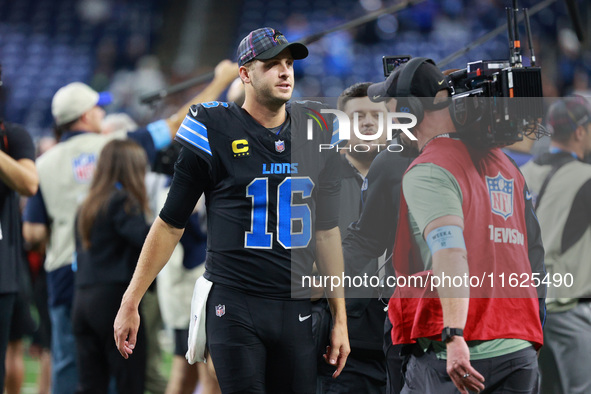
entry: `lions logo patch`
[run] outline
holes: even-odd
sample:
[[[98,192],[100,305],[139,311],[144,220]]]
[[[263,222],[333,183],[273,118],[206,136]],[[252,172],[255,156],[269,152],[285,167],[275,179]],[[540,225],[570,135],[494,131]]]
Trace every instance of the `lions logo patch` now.
[[[500,173],[495,177],[486,177],[487,186],[491,203],[491,208],[493,213],[503,217],[506,221],[513,213],[514,180],[504,178]]]

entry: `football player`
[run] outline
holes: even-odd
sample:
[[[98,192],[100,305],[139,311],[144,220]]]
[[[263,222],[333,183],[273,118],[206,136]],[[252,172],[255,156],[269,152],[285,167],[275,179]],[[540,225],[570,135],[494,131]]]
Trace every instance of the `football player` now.
[[[244,38],[237,49],[240,77],[245,87],[245,100],[242,106],[217,101],[192,106],[175,138],[182,146],[167,201],[145,242],[134,277],[124,297],[114,325],[116,345],[125,359],[133,352],[139,320],[137,309],[143,294],[170,256],[200,195],[205,193],[208,219],[208,247],[205,278],[213,283],[206,302],[207,346],[211,354],[221,388],[224,393],[314,393],[316,381],[316,349],[313,341],[309,294],[303,283],[303,276],[310,275],[314,261],[323,275],[336,276],[342,273],[343,265],[338,224],[338,199],[340,186],[338,174],[338,155],[335,150],[319,151],[319,146],[334,143],[339,131],[324,120],[315,124],[307,121],[306,113],[318,113],[318,102],[295,102],[287,106],[294,88],[293,62],[308,55],[308,49],[301,43],[289,43],[282,33],[272,28],[262,28],[253,31]],[[329,295],[334,324],[325,359],[334,366],[336,378],[344,366],[349,350],[344,299],[341,289]]]

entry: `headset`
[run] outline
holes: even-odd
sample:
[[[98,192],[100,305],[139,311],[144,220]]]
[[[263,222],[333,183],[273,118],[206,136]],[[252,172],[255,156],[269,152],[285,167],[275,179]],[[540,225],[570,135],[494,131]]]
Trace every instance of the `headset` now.
[[[396,112],[407,112],[415,115],[417,119],[417,124],[420,124],[424,118],[425,110],[423,103],[421,102],[421,98],[414,96],[411,92],[412,83],[415,75],[420,66],[426,63],[429,63],[436,67],[435,63],[432,59],[421,57],[420,57],[410,59],[400,70],[396,86],[396,91],[394,96],[397,100]],[[451,101],[449,99],[433,106],[433,110],[444,109],[442,108],[448,107]],[[442,77],[446,78],[442,73]]]
[[[396,92],[394,96],[397,100],[396,112],[404,112],[414,114],[417,119],[417,125],[421,123],[424,117],[424,108],[419,98],[415,97],[411,92],[411,87],[414,76],[420,66],[425,63],[430,63],[435,65],[434,61],[430,59],[422,57],[418,57],[410,60],[400,70],[396,87]]]

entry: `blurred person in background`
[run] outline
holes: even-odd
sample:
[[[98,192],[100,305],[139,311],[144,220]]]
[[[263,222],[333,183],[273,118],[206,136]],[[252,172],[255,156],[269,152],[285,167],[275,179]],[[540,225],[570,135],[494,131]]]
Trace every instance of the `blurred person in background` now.
[[[240,78],[236,78],[232,83],[228,89],[226,96],[228,102],[234,102],[236,105],[241,107],[244,103],[245,97],[245,92],[244,85]]]
[[[188,323],[190,315],[190,300],[195,280],[203,273],[194,265],[204,262],[204,256],[197,259],[192,251],[200,250],[205,254],[205,234],[198,224],[198,215],[196,213],[181,242],[184,248],[179,247],[157,280],[157,286],[151,286],[141,305],[144,326],[148,339],[148,360],[146,390],[154,393],[154,379],[149,377],[159,375],[160,354],[157,334],[162,326],[163,319],[167,327],[173,329],[174,350],[173,365],[167,385],[161,390],[170,393],[193,393],[199,380],[204,393],[214,393],[220,390],[215,378],[205,364],[189,365],[185,358],[188,335]],[[168,184],[173,173],[172,164],[176,159],[179,149],[174,144],[158,152],[155,168],[146,175],[146,184],[151,210],[155,215],[164,204],[162,200],[168,190]],[[202,101],[215,100],[232,81],[239,81],[240,85],[236,88],[235,83],[229,88],[228,97],[244,95],[244,89],[237,75],[237,65],[225,59],[216,66],[214,80],[199,96]],[[126,113],[107,114],[102,123],[102,132],[108,134],[118,130],[133,131],[138,128],[136,122]],[[162,308],[156,303],[156,293]],[[180,261],[187,262],[184,266]],[[186,306],[181,300],[186,300]]]
[[[540,353],[539,362],[541,374],[541,394],[581,394],[591,392],[591,378],[587,367],[591,361],[591,267],[588,262],[591,250],[591,166],[583,160],[591,152],[591,106],[586,98],[581,96],[570,96],[557,101],[548,109],[547,124],[552,133],[550,151],[540,155],[521,168],[532,194],[531,198],[535,201],[536,212],[542,232],[547,272],[552,281],[558,276],[568,279],[568,274],[573,280],[571,286],[557,284],[548,288],[547,309],[548,313],[544,331],[544,346]]]
[[[146,377],[146,343],[143,326],[138,334],[143,340],[136,348],[136,357],[127,362],[119,357],[117,349],[112,346],[112,325],[124,292],[132,276],[143,243],[149,229],[148,220],[150,215],[144,179],[147,166],[146,154],[138,144],[130,140],[113,140],[104,147],[98,160],[95,175],[86,198],[79,208],[77,220],[76,260],[77,266],[72,316],[72,324],[77,346],[77,362],[79,370],[77,393],[108,393],[110,376],[114,376],[118,393],[143,394]]]
[[[4,389],[5,367],[5,358],[16,305],[17,294],[20,290],[21,276],[26,275],[23,271],[24,263],[24,253],[19,202],[19,196],[32,196],[37,192],[39,180],[35,165],[35,149],[31,137],[25,129],[18,125],[6,122],[0,119],[0,389]]]
[[[119,131],[123,131],[130,132],[138,129],[138,125],[128,114],[124,113],[111,113],[104,117],[101,123],[101,133],[106,135]]]
[[[24,233],[28,243],[47,243],[46,264],[50,314],[52,326],[52,392],[67,394],[74,393],[77,380],[76,359],[76,346],[71,327],[71,310],[73,290],[73,277],[72,264],[75,247],[74,224],[76,209],[86,194],[94,172],[96,160],[103,146],[112,139],[129,137],[139,143],[146,152],[149,161],[152,165],[158,150],[170,144],[188,108],[192,103],[206,101],[213,95],[217,96],[235,77],[236,65],[224,60],[217,66],[214,79],[206,88],[169,118],[150,123],[143,129],[129,133],[123,132],[101,135],[101,122],[106,112],[100,107],[110,101],[108,95],[98,93],[83,83],[77,82],[65,86],[56,92],[52,101],[52,112],[56,124],[55,131],[58,144],[37,160],[40,177],[40,191],[26,203]]]
[[[31,275],[32,287],[32,300],[38,316],[38,323],[31,339],[31,343],[28,350],[31,357],[39,362],[39,372],[37,376],[37,388],[38,394],[49,394],[51,386],[51,352],[50,348],[51,336],[51,326],[48,307],[48,301],[46,272],[43,266],[45,255],[45,246],[42,244],[33,245],[26,242],[25,247]],[[43,136],[36,142],[37,158],[55,145],[56,141],[54,137],[48,136]],[[21,199],[22,206],[26,205],[26,200]]]
[[[332,379],[332,368],[324,363],[319,363],[317,393],[385,393],[386,385],[386,368],[384,354],[382,350],[384,321],[386,317],[384,306],[377,296],[376,292],[366,288],[360,292],[355,289],[348,289],[346,296],[348,326],[351,348],[347,363],[338,379]],[[354,84],[343,91],[338,99],[337,109],[344,112],[352,122],[357,114],[359,132],[368,138],[381,130],[381,135],[370,140],[361,140],[351,129],[351,137],[345,146],[339,148],[340,158],[341,193],[339,211],[339,227],[343,240],[347,233],[347,229],[351,223],[359,219],[362,206],[361,199],[362,187],[366,179],[370,166],[380,151],[386,150],[387,144],[386,122],[388,109],[384,102],[372,102],[367,95],[367,90],[371,83],[367,82]],[[379,262],[376,258],[365,261],[366,265],[359,267],[360,261],[354,264],[345,257],[345,273],[350,276],[363,274],[376,275],[383,261]],[[331,314],[326,310],[327,318]]]
[[[35,332],[37,326],[31,314],[31,302],[32,292],[31,275],[27,261],[24,248],[23,248],[19,262],[18,273],[19,271],[19,290],[16,298],[12,317],[9,337],[9,341],[6,352],[5,365],[6,369],[5,384],[5,388],[6,394],[20,394],[25,378],[25,338],[30,339]]]
[[[27,241],[33,244],[47,244],[45,267],[47,274],[49,310],[52,328],[52,392],[74,393],[77,376],[75,357],[76,351],[70,320],[73,289],[73,277],[72,264],[74,252],[74,221],[76,208],[86,193],[94,172],[96,160],[103,146],[112,139],[126,137],[125,133],[113,134],[108,136],[100,135],[100,125],[105,113],[101,106],[109,102],[108,96],[99,94],[83,83],[75,82],[60,89],[53,97],[52,110],[56,125],[55,131],[58,144],[43,155],[37,160],[40,177],[40,191],[28,201],[26,206],[24,234]],[[165,121],[150,124],[145,132],[132,135],[143,145],[149,156],[154,157],[156,148],[169,144],[173,135]]]
[[[180,241],[167,264],[158,275],[158,296],[161,307],[164,322],[168,328],[172,329],[174,340],[174,348],[171,372],[166,394],[190,394],[194,392],[199,384],[202,394],[211,394],[220,392],[219,386],[215,377],[208,368],[211,364],[211,360],[206,361],[209,365],[203,363],[189,364],[185,357],[188,349],[189,327],[191,316],[191,298],[196,281],[205,271],[206,242],[207,242],[204,199],[201,198],[196,206],[194,212],[191,216]],[[160,206],[164,204],[168,188],[161,193]]]
[[[44,251],[35,249],[30,245],[28,245],[27,256],[31,272],[33,299],[33,303],[37,313],[38,319],[38,323],[33,333],[28,351],[30,356],[39,362],[37,381],[37,388],[38,394],[49,394],[51,383],[51,352],[50,348],[51,336],[51,326],[47,301],[47,288],[46,273],[43,267],[44,255]]]
[[[162,328],[162,320],[160,310],[157,301],[157,290],[156,283],[154,283],[142,305],[142,314],[146,323],[144,326],[147,340],[147,360],[145,390],[153,394],[164,394],[167,384],[167,379],[161,374],[160,366],[162,361],[159,334]],[[109,134],[120,131],[131,132],[139,128],[137,124],[127,113],[112,113],[105,116],[101,124],[101,134]],[[166,180],[166,176],[162,174],[158,174],[153,171],[149,171],[146,175],[145,181],[149,199],[150,217],[153,218],[156,212],[154,205],[153,198],[154,190],[160,190],[162,183]],[[159,162],[161,150],[156,154],[156,162]],[[172,147],[171,145],[163,149],[168,149]]]
[[[525,164],[534,157],[531,152],[534,144],[535,140],[526,136],[524,136],[522,141],[515,142],[515,143],[501,149],[519,166],[521,166]]]

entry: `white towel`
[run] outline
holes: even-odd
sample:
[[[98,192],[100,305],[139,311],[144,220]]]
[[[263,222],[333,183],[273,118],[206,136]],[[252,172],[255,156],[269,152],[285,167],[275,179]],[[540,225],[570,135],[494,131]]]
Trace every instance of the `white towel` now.
[[[185,356],[190,365],[198,362],[206,362],[206,330],[205,326],[206,316],[206,304],[208,296],[212,286],[212,282],[201,276],[195,283],[191,305],[191,317],[189,329],[188,344],[188,350]]]

